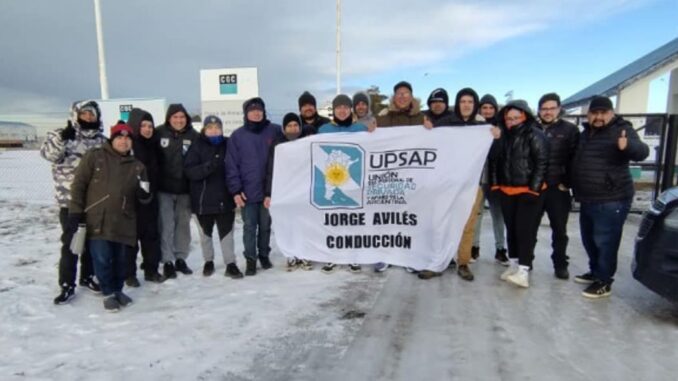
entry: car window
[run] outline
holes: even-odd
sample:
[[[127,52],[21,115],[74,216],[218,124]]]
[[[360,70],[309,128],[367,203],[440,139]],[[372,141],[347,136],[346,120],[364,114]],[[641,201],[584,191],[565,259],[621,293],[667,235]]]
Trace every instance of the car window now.
[[[678,208],[674,208],[665,218],[664,223],[664,225],[666,229],[678,232]]]

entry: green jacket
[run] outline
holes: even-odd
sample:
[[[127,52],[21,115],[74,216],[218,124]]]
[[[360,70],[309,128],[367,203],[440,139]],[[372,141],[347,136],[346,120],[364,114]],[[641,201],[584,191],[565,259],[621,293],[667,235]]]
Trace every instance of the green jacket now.
[[[110,142],[106,142],[102,147],[89,151],[83,158],[76,170],[71,189],[71,199],[68,213],[86,213],[87,238],[111,241],[131,246],[135,245],[137,238],[135,201],[138,193],[139,181],[148,181],[145,166],[131,155],[122,156],[113,149]],[[148,199],[139,199],[143,203],[150,203],[150,194]]]
[[[391,98],[388,108],[384,109],[377,117],[377,126],[380,127],[408,126],[423,125],[424,121],[424,115],[421,111],[420,107],[421,107],[419,99],[413,98],[411,107],[407,110],[401,111],[396,108],[394,99]]]

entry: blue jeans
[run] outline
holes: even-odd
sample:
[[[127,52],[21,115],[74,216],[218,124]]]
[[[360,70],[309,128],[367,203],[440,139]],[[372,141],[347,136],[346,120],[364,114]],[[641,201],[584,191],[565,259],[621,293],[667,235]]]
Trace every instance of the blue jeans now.
[[[631,199],[622,201],[581,203],[580,220],[581,238],[589,258],[589,267],[592,274],[596,279],[606,283],[612,283],[617,267],[617,257],[622,235],[624,224],[631,206]]]
[[[128,248],[125,244],[104,240],[89,240],[88,243],[89,250],[92,256],[95,273],[99,281],[104,296],[113,294],[122,291],[124,282],[127,275],[127,254]]]
[[[268,257],[271,249],[270,246],[271,220],[269,212],[263,205],[263,201],[258,203],[247,203],[242,210],[242,217],[244,225],[243,239],[245,251],[244,252],[245,259],[257,260],[257,248],[258,250],[258,257],[263,258]]]

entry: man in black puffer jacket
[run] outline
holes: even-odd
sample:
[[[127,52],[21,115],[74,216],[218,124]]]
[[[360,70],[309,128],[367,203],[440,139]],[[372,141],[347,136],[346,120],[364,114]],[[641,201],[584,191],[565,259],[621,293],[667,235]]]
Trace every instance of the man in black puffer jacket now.
[[[197,217],[200,227],[201,246],[205,262],[202,275],[209,276],[214,273],[214,249],[212,235],[216,224],[224,262],[226,266],[225,275],[234,279],[244,278],[236,264],[233,233],[236,206],[232,196],[227,190],[226,185],[225,159],[228,139],[224,137],[223,132],[222,122],[217,116],[208,116],[204,119],[203,128],[199,137],[190,148],[186,156],[184,166],[186,175],[190,180],[191,209]]]
[[[189,114],[181,104],[171,104],[167,110],[165,123],[156,128],[159,144],[159,171],[160,175],[158,193],[162,260],[164,264],[163,272],[166,278],[176,278],[176,270],[188,276],[192,271],[185,262],[189,254],[191,237],[190,232],[190,220],[191,212],[188,180],[184,174],[184,158],[191,145],[199,136],[198,132],[193,129]]]
[[[490,160],[490,174],[492,190],[500,193],[500,199],[507,232],[507,238],[510,266],[499,278],[521,287],[529,288],[529,273],[534,256],[534,249],[544,200],[545,176],[548,163],[548,144],[542,131],[538,126],[526,102],[521,100],[517,100],[508,103],[498,114],[498,123],[503,132],[498,144],[498,153]]]
[[[649,154],[649,147],[641,141],[631,123],[614,114],[611,99],[597,95],[591,101],[587,115],[588,123],[585,124],[575,156],[573,166],[573,188],[575,198],[581,203],[580,216],[580,227],[583,244],[589,257],[589,272],[575,277],[576,282],[589,285],[582,295],[589,298],[599,298],[611,295],[611,286],[617,265],[617,256],[624,224],[629,211],[634,193],[634,187],[629,168],[629,161],[643,161]]]
[[[141,250],[143,260],[144,280],[161,284],[165,279],[158,271],[160,256],[160,243],[158,227],[158,209],[157,192],[159,175],[157,137],[154,130],[154,121],[151,114],[144,110],[135,107],[130,113],[128,123],[132,130],[132,155],[145,166],[150,184],[151,202],[147,204],[137,203],[137,244],[128,252],[129,258],[128,276],[125,282],[128,287],[139,287],[140,284],[136,276],[136,267],[137,253]]]
[[[571,163],[574,156],[579,139],[579,129],[573,124],[560,118],[561,111],[560,98],[556,93],[549,93],[542,96],[539,101],[539,115],[541,126],[549,143],[549,162],[546,173],[547,190],[545,192],[544,212],[548,215],[552,232],[552,259],[555,276],[559,279],[565,280],[569,278],[568,263],[569,258],[566,253],[568,241],[567,230],[567,224],[571,206],[570,184],[571,172]]]

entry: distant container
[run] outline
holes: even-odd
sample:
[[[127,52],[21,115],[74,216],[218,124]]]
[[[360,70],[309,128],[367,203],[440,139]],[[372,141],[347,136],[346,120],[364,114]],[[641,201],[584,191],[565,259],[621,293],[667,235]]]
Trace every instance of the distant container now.
[[[0,147],[7,148],[13,148],[22,147],[27,143],[33,143],[37,142],[37,131],[36,127],[25,123],[17,122],[0,121]]]

